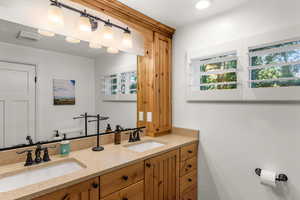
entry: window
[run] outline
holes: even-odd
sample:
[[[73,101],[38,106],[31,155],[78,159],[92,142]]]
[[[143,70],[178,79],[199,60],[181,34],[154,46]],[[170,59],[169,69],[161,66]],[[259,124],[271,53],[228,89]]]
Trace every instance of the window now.
[[[187,83],[188,86],[186,90],[186,99],[189,101],[198,101],[221,100],[242,100],[242,85],[240,79],[240,64],[238,60],[237,51],[235,50],[232,51],[232,46],[230,45],[219,48],[213,48],[206,50],[198,51],[194,53],[187,55],[188,60],[187,64],[187,70],[186,72],[188,76]]]
[[[121,94],[136,94],[136,89],[137,79],[136,72],[124,72],[120,74],[121,78],[120,79],[121,87],[120,85]]]
[[[104,100],[109,101],[119,101],[117,100],[124,101],[134,101],[136,100],[137,86],[137,76],[136,71],[131,71],[129,72],[123,72],[110,75],[106,76],[104,76],[104,93],[105,95]]]
[[[237,58],[236,53],[228,53],[230,54],[225,54],[218,56],[206,58],[205,59],[195,60],[193,66],[195,67],[199,67],[200,74],[199,77],[200,81],[200,85],[199,89],[202,91],[213,90],[226,90],[237,89]]]
[[[130,84],[129,88],[130,94],[136,94],[137,92],[137,73],[135,72],[130,72]]]
[[[117,95],[115,94],[117,94],[118,84],[117,74],[112,74],[114,75],[105,76],[104,79],[104,83],[105,81],[104,86],[105,96]]]
[[[277,43],[272,45],[264,46],[257,48],[249,48],[249,60],[250,64],[249,68],[250,84],[250,88],[264,88],[285,87],[300,86],[300,40],[296,40],[298,41],[293,41]]]
[[[202,46],[201,49],[194,49],[186,52],[186,67],[185,72],[186,76],[185,99],[188,101],[300,101],[300,31],[297,26],[290,29],[284,29],[256,35],[238,40],[212,46]]]

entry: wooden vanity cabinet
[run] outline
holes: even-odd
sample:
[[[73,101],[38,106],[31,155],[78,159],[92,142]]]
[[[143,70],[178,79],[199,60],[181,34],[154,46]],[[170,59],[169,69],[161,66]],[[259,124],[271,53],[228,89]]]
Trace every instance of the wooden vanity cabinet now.
[[[172,47],[172,40],[168,37],[155,32],[154,31],[152,37],[149,36],[145,43],[145,56],[140,56],[138,59],[138,85],[137,104],[138,126],[147,126],[147,134],[151,136],[158,136],[162,134],[167,133],[171,130],[172,126],[171,117],[172,113],[171,98],[171,69]]]
[[[179,150],[175,150],[170,152],[169,152],[153,158],[151,158],[145,161],[145,200],[179,200]]]
[[[180,196],[180,200],[197,200],[197,178],[198,180],[197,173],[197,161],[198,149],[198,145],[197,143],[193,143],[180,148]]]
[[[154,60],[155,68],[154,66],[155,71],[154,92],[154,111],[153,116],[154,130],[153,130],[156,134],[169,132],[172,128],[171,121],[171,109],[172,111],[171,104],[171,56],[172,54],[171,39],[158,33],[155,33],[154,38]]]
[[[97,177],[72,186],[62,189],[34,199],[35,200],[99,200],[100,189],[99,184],[99,177]]]
[[[35,199],[36,200],[197,200],[197,143],[193,143],[185,146],[136,163],[113,171],[89,180],[54,192]]]

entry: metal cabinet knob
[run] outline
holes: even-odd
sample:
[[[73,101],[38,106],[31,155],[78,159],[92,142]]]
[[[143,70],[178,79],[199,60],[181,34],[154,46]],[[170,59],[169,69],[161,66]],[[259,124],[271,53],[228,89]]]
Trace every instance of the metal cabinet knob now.
[[[99,184],[97,183],[92,183],[92,187],[95,189],[99,187]]]
[[[123,178],[122,176],[123,180],[127,181],[129,177],[127,176],[123,176]]]
[[[70,194],[68,193],[61,199],[64,200],[70,200],[71,198],[70,199]]]

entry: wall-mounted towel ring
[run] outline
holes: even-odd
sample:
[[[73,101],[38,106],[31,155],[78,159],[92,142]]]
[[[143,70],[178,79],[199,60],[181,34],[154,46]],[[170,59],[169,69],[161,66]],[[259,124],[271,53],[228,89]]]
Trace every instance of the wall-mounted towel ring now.
[[[283,174],[279,174],[276,179],[276,181],[281,182],[287,182],[288,180],[288,179],[287,175]],[[255,172],[259,177],[261,174],[262,169],[258,168],[257,169],[256,167]]]

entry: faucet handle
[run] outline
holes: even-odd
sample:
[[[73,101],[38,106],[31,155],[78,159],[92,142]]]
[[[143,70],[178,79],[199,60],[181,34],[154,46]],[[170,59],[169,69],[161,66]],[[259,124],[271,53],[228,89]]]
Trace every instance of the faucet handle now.
[[[27,150],[19,151],[15,152],[18,154],[20,154],[32,152],[32,150],[28,149]]]
[[[130,133],[129,140],[128,142],[134,142],[133,134],[134,133],[130,131],[129,135]]]
[[[56,145],[51,146],[45,147],[43,148],[44,152],[43,157],[43,161],[46,162],[51,161],[49,154],[49,153],[48,149],[51,148],[56,148]]]
[[[25,166],[29,166],[33,164],[34,162],[32,156],[32,150],[23,150],[25,151],[17,152],[17,154],[20,154],[27,153],[27,156],[26,161],[24,165]]]

